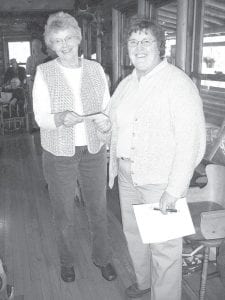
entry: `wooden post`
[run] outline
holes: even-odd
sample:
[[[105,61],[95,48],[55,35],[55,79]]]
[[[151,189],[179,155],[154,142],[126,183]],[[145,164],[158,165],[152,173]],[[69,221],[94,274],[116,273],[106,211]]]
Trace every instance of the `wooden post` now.
[[[103,62],[102,61],[102,41],[101,34],[102,34],[100,29],[98,25],[97,26],[97,31],[96,35],[97,33],[96,46],[96,58],[99,63]]]
[[[153,21],[155,21],[157,20],[157,16],[156,9],[154,4],[150,4],[150,0],[138,0],[138,16],[140,16],[148,18]]]
[[[180,68],[185,71],[186,54],[187,44],[187,26],[188,6],[188,0],[177,0],[177,19],[176,40],[176,55],[175,62],[176,66]]]
[[[150,17],[150,7],[149,0],[138,0],[138,16],[146,17]]]
[[[82,19],[82,44],[83,54],[86,59],[88,56],[88,30],[87,21],[86,19]]]
[[[102,34],[103,36],[102,28],[102,24],[103,20],[101,14],[102,13],[99,9],[97,12],[96,21],[97,19],[96,26],[96,58],[99,63],[102,63]]]
[[[197,74],[201,73],[202,61],[203,34],[204,16],[204,4],[205,0],[177,0],[177,20],[176,43],[176,60],[175,64],[186,72],[190,77],[191,73]],[[199,86],[200,79],[197,83],[197,86]]]
[[[157,23],[158,21],[158,15],[156,6],[154,4],[150,4],[149,9],[149,17],[151,21]]]
[[[91,23],[87,23],[87,58],[91,58],[92,52],[92,25]]]
[[[194,0],[194,20],[193,41],[193,72],[196,77],[201,73],[202,65],[203,42],[204,21],[205,5],[205,0]],[[199,88],[200,86],[200,79],[198,79],[196,84]]]
[[[112,63],[113,61],[112,70],[112,84],[114,88],[121,76],[121,69],[120,65],[121,59],[121,38],[122,18],[122,14],[119,10],[112,8],[112,46],[113,44],[112,51]]]
[[[190,76],[193,69],[193,41],[194,23],[194,0],[189,0],[188,4],[187,19],[187,39],[186,52],[186,56],[185,71],[188,76]]]

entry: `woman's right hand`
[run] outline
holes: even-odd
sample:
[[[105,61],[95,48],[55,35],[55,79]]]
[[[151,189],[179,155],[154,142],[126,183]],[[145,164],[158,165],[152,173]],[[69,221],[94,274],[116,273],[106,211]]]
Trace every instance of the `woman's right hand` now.
[[[63,124],[65,125],[63,126],[70,127],[82,122],[83,120],[84,119],[76,114],[77,113],[71,112],[67,112],[64,118]]]

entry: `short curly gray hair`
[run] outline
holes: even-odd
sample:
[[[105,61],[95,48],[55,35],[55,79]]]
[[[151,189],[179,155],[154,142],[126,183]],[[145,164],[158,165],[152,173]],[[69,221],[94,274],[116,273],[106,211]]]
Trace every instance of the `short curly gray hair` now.
[[[65,29],[72,28],[75,32],[78,37],[80,43],[82,38],[81,31],[81,30],[75,18],[71,15],[62,11],[50,15],[45,26],[44,37],[45,42],[46,46],[52,49],[52,45],[51,36],[52,34]]]
[[[127,40],[129,39],[132,33],[142,31],[149,31],[155,38],[157,42],[158,49],[159,49],[161,59],[165,54],[165,33],[161,26],[158,26],[160,25],[154,23],[148,19],[140,17],[135,17],[130,19],[130,22],[126,30]]]

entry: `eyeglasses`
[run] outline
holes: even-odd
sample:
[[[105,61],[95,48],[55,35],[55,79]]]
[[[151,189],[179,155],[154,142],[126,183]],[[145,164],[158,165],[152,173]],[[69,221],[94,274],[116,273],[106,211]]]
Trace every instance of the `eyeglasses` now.
[[[62,46],[64,43],[67,44],[73,43],[75,39],[78,40],[79,40],[79,36],[75,35],[70,35],[72,36],[68,36],[63,39],[59,39],[57,38],[52,41],[56,46]]]
[[[156,40],[150,40],[144,39],[140,41],[133,39],[129,40],[128,41],[128,46],[131,48],[136,48],[139,44],[139,43],[145,48],[151,47],[153,44],[154,42],[155,44]]]

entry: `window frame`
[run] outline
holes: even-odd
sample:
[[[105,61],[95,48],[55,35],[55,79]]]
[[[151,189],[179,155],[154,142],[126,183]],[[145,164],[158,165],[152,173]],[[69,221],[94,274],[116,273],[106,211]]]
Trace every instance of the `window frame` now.
[[[3,36],[3,46],[4,64],[4,70],[6,71],[9,65],[9,58],[8,43],[11,42],[23,42],[28,41],[30,44],[30,50],[31,48],[31,40],[30,35],[6,35],[8,36]]]

